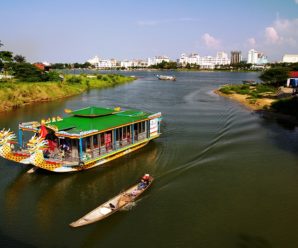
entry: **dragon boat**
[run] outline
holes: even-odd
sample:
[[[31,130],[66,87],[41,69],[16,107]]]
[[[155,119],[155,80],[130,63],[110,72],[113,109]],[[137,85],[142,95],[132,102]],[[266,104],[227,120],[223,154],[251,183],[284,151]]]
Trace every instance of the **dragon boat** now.
[[[18,140],[14,133],[9,130],[3,129],[0,133],[0,156],[6,159],[14,161],[23,164],[32,164],[34,169],[41,168],[45,170],[56,172],[70,172],[86,170],[106,163],[143,147],[150,141],[160,136],[161,113],[152,113],[136,110],[123,110],[119,108],[87,107],[87,108],[76,110],[64,110],[69,115],[64,118],[57,117],[46,120],[20,123],[18,131]],[[27,139],[27,142],[25,137],[32,137]]]

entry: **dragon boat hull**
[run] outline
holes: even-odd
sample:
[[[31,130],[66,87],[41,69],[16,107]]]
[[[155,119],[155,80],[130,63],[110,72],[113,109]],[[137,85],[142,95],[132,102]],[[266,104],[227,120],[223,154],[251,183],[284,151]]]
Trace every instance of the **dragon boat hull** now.
[[[18,142],[13,141],[16,137],[14,133],[3,129],[0,133],[0,155],[6,159],[22,164],[34,165],[34,170],[38,168],[58,173],[67,172],[72,172],[85,170],[100,166],[108,162],[144,147],[150,141],[160,136],[160,131],[161,113],[150,113],[133,110],[127,110],[123,111],[119,108],[112,109],[93,107],[67,112],[72,115],[63,119],[60,116],[46,122],[44,121],[39,122],[35,121],[19,124],[19,131]],[[24,131],[34,132],[34,136],[26,143],[23,134]]]

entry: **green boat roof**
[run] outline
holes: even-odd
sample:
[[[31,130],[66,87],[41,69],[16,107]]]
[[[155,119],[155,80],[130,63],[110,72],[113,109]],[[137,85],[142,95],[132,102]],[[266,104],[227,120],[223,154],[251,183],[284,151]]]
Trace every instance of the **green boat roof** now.
[[[66,135],[87,133],[92,132],[99,132],[119,126],[125,125],[147,119],[152,113],[145,112],[137,110],[130,110],[120,111],[120,109],[113,109],[93,107],[77,110],[70,113],[71,116],[65,118],[59,121],[48,123],[46,125],[47,127],[55,129],[55,131]]]
[[[90,107],[73,111],[69,114],[71,114],[75,116],[95,117],[107,115],[113,114],[113,113],[117,111],[112,109],[106,108],[102,108],[91,106],[93,107]]]

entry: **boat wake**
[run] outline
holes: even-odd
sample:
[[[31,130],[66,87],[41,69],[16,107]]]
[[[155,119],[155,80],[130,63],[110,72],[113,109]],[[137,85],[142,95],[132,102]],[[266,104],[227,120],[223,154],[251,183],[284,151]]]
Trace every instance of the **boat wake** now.
[[[236,114],[236,110],[233,108],[228,108],[226,112],[219,115],[217,113],[213,113],[220,117],[219,122],[221,123],[217,129],[215,126],[214,136],[208,144],[198,153],[193,157],[186,162],[177,166],[176,167],[166,171],[162,176],[169,175],[173,175],[174,177],[179,176],[183,173],[190,170],[195,167],[209,164],[218,160],[223,156],[225,156],[221,151],[224,146],[229,145],[229,141],[226,137],[231,133]]]
[[[131,202],[129,203],[120,210],[121,211],[129,211],[133,209],[137,204],[135,200],[134,202]]]

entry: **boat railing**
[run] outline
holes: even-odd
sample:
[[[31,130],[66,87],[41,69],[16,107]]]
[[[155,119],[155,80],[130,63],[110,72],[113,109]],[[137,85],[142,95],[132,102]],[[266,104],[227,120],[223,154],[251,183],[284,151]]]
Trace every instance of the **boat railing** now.
[[[145,132],[141,132],[143,133],[138,133],[134,138],[130,138],[128,137],[121,140],[116,141],[115,143],[108,146],[104,145],[97,147],[92,148],[94,149],[88,148],[83,152],[83,161],[84,161],[97,158],[101,156],[128,146],[134,143],[139,142],[147,138],[147,133]],[[80,158],[78,152],[73,152],[71,151],[67,152],[60,150],[55,153],[50,154],[48,158],[48,159],[53,160],[60,161],[64,163],[67,162],[76,162],[80,161]]]
[[[146,139],[147,135],[147,133],[145,132],[143,132],[136,135],[135,135],[134,139],[128,137],[121,140],[116,141],[115,143],[108,147],[105,145],[92,149],[87,149],[86,152],[87,156],[91,158],[96,158],[96,157],[104,155],[113,151],[115,151],[132,144],[135,142],[138,142],[143,140]]]
[[[136,137],[136,140],[139,141],[146,139],[147,136],[145,135],[147,135],[146,132],[141,132],[143,133],[139,133]]]

